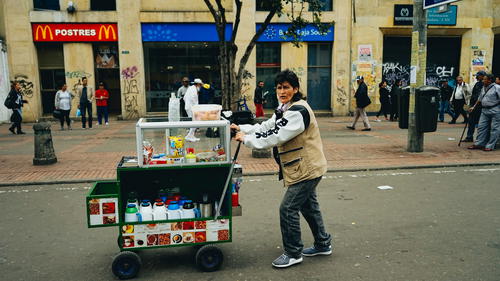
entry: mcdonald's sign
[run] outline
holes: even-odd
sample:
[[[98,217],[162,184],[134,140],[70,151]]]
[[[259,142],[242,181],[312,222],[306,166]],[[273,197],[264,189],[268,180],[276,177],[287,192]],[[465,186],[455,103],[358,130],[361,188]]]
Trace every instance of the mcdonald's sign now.
[[[58,24],[38,23],[32,23],[33,40],[36,42],[97,42],[102,41],[107,42],[118,41],[118,33],[117,24],[111,23],[89,23],[91,24],[83,23]]]

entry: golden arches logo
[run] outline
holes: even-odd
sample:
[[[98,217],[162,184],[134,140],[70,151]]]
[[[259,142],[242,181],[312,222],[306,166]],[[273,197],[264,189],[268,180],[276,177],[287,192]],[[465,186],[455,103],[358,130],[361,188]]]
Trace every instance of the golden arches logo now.
[[[112,32],[113,39],[116,40],[116,33],[114,27],[111,25],[106,25],[108,26],[102,25],[101,26],[99,29],[99,34],[98,39],[101,40],[102,38],[103,31],[104,31],[104,35],[105,39],[109,39],[110,35],[110,32]]]
[[[53,36],[52,31],[50,27],[51,26],[45,25],[43,28],[42,25],[38,25],[36,29],[35,36],[35,40],[38,40],[39,36],[40,31],[41,32],[41,36],[43,40],[45,40],[47,36],[47,31],[50,36],[50,40],[53,40]]]

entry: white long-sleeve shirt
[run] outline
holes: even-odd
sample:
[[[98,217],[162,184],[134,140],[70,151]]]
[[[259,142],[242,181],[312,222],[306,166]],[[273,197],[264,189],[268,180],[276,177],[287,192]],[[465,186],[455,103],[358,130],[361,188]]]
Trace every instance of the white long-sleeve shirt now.
[[[183,99],[184,99],[185,105],[185,109],[189,117],[192,117],[192,109],[191,109],[193,105],[197,105],[198,103],[198,90],[196,86],[195,85],[191,85],[193,86],[188,87]]]
[[[283,113],[283,117],[276,120],[276,114],[266,121],[262,122],[261,124],[249,125],[239,125],[241,131],[246,134],[244,138],[244,144],[248,147],[259,149],[269,148],[283,144],[305,131],[304,116],[298,111],[288,110]]]

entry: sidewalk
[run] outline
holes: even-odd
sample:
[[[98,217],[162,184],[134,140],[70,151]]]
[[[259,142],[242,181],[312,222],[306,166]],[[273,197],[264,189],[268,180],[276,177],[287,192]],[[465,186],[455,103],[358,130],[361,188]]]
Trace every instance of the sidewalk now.
[[[0,125],[0,185],[52,182],[92,181],[99,179],[116,179],[116,165],[123,155],[135,155],[135,121],[111,121],[109,126],[84,130],[78,127],[79,123],[74,123],[75,130],[69,131],[59,131],[57,122],[51,123],[55,129],[52,133],[55,151],[59,162],[48,166],[33,166],[33,135],[32,124],[22,124],[26,135],[12,135],[8,130],[8,124]],[[500,150],[489,152],[467,150],[468,143],[463,143],[461,147],[456,146],[463,129],[463,124],[450,125],[446,123],[438,123],[438,132],[425,134],[423,153],[406,153],[407,130],[398,129],[397,122],[372,122],[373,117],[369,118],[373,128],[372,132],[351,131],[344,127],[349,124],[351,117],[318,118],[329,170],[356,170],[421,166],[446,166],[487,163],[500,163]],[[277,167],[273,159],[252,159],[250,149],[242,147],[238,161],[244,166],[244,174],[251,175],[277,172]],[[363,124],[357,123],[360,130]]]

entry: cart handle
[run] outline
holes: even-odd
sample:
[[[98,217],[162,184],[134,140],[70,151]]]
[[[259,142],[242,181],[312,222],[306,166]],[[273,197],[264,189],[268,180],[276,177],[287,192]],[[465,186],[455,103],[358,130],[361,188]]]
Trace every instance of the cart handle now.
[[[228,174],[228,176],[225,183],[223,191],[220,198],[214,218],[214,222],[219,217],[221,208],[223,204],[222,204],[224,200],[227,189],[233,173],[235,164],[240,150],[241,144],[243,142],[239,141],[238,144],[235,154],[231,163],[230,170]]]

